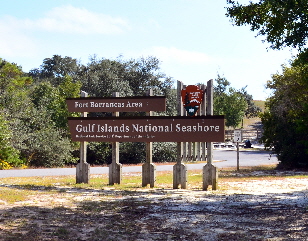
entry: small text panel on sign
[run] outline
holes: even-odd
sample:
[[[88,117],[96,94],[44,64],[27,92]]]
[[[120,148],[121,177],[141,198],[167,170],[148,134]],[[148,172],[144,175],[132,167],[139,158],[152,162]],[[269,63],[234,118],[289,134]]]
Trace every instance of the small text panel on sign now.
[[[139,97],[114,97],[102,98],[98,97],[76,98],[67,98],[66,101],[68,108],[69,112],[133,112],[137,111],[141,112],[156,111],[166,111],[166,96],[147,96],[145,97],[141,96]]]
[[[242,142],[242,131],[240,130],[234,130],[234,142]]]

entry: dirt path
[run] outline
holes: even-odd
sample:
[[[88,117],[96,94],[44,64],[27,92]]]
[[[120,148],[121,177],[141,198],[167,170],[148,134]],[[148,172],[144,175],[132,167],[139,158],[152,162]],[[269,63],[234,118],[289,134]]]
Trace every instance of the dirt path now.
[[[204,240],[208,241],[239,240],[308,240],[308,189],[308,176],[293,178],[280,177],[253,179],[247,182],[235,181],[224,182],[222,190],[205,192],[190,187],[194,190],[152,189],[145,189],[139,188],[129,191],[115,190],[111,188],[103,190],[85,189],[75,189],[63,187],[55,188],[52,193],[45,190],[39,190],[26,201],[9,204],[0,201],[0,240],[92,240]],[[9,186],[2,188],[14,188]]]

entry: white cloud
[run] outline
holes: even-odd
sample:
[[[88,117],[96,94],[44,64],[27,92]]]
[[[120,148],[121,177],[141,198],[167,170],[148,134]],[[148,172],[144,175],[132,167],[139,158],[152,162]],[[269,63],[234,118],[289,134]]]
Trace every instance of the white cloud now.
[[[21,32],[16,29],[14,23],[13,25],[9,24],[11,22],[9,21],[1,21],[0,19],[0,57],[10,58],[13,57],[23,57],[35,54],[36,50],[36,46],[35,41],[32,40],[32,39],[22,32]],[[12,20],[14,19],[8,18],[4,18],[7,20]]]
[[[11,17],[7,17],[0,20],[2,22],[6,22],[7,25],[10,25],[16,29],[29,30],[40,30],[54,32],[81,34],[119,34],[124,32],[129,29],[129,25],[126,21],[121,18],[109,16],[104,14],[91,12],[86,9],[82,8],[78,8],[68,5],[69,6],[56,7],[46,13],[45,17],[34,20],[26,19],[18,19]]]
[[[4,58],[33,56],[44,50],[45,46],[41,36],[44,36],[44,32],[75,34],[100,34],[109,35],[120,34],[130,29],[128,22],[120,18],[99,13],[91,12],[83,8],[78,8],[68,5],[69,6],[56,7],[47,12],[44,17],[36,19],[19,19],[10,15],[0,16],[0,57]]]
[[[48,12],[46,17],[38,20],[35,24],[39,27],[46,30],[51,31],[67,32],[71,33],[88,34],[114,34],[123,33],[129,27],[127,22],[121,18],[112,17],[108,15],[97,13],[91,12],[83,8],[76,8],[72,6],[65,6],[61,7],[57,7]]]
[[[153,47],[153,49],[149,51],[152,54],[160,59],[164,62],[171,62],[183,64],[204,64],[209,62],[210,61],[210,57],[204,53],[200,52],[184,50],[178,49],[173,47],[169,48],[165,47]]]

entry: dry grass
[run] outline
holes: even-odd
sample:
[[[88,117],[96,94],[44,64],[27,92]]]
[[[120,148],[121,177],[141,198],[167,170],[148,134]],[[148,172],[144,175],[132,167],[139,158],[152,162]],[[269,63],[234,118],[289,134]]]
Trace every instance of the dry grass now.
[[[119,185],[109,186],[107,175],[91,175],[91,184],[75,184],[75,176],[63,177],[19,178],[0,178],[0,240],[8,241],[17,240],[29,241],[38,240],[170,240],[207,240],[211,241],[232,240],[306,240],[308,215],[307,186],[308,177],[307,172],[278,172],[272,167],[259,167],[247,168],[238,172],[233,169],[220,169],[219,190],[215,191],[202,191],[202,172],[196,170],[188,172],[188,189],[172,189],[172,172],[157,172],[156,188],[141,188],[141,173],[132,173],[123,175],[123,182]]]
[[[108,174],[98,175],[91,175],[90,184],[76,184],[75,176],[41,177],[24,177],[4,178],[0,179],[0,186],[1,190],[0,197],[0,202],[5,203],[13,204],[17,202],[25,201],[30,199],[37,193],[48,195],[52,195],[56,193],[64,193],[70,190],[115,190],[124,191],[147,190],[149,187],[142,187],[142,178],[141,173],[126,173],[122,175],[122,184],[108,185]],[[219,190],[226,190],[230,188],[230,183],[244,182],[280,180],[290,178],[307,178],[307,174],[279,172],[275,171],[275,166],[261,166],[257,167],[246,167],[237,172],[235,168],[224,168],[219,170]],[[156,181],[154,190],[157,189],[164,189],[168,190],[173,188],[173,173],[170,171],[156,172]],[[202,170],[190,170],[187,177],[188,187],[189,190],[202,190],[202,185],[203,179],[202,174]]]

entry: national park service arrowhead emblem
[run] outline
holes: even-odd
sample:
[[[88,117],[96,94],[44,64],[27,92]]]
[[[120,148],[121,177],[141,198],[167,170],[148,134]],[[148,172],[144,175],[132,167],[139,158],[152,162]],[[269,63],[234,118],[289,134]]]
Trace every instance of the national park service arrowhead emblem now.
[[[198,86],[192,85],[188,85],[185,90],[184,88],[181,92],[182,101],[185,109],[186,109],[188,115],[192,117],[195,116],[195,115],[199,109],[203,99],[204,93],[202,90],[200,90]]]

